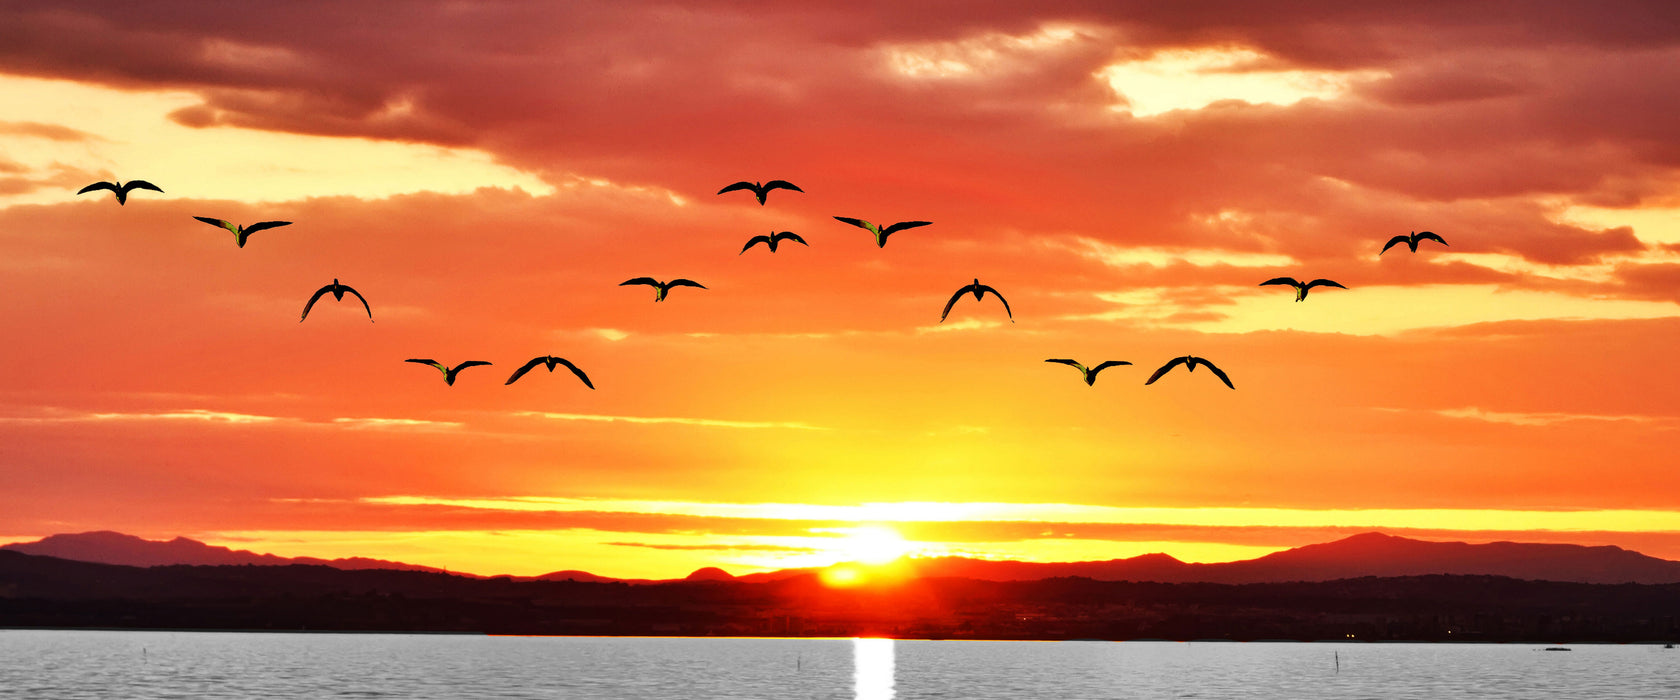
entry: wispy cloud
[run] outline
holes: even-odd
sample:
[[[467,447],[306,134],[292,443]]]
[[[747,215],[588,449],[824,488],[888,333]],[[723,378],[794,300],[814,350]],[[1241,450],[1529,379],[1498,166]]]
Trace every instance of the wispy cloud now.
[[[296,420],[290,418],[199,409],[184,409],[163,411],[119,412],[88,412],[49,408],[34,416],[14,416],[0,417],[0,422],[13,423],[89,423],[138,421],[171,421],[240,424],[252,424],[275,423]]]
[[[914,329],[917,334],[989,329],[1007,325],[1007,322],[969,318],[928,326],[919,326]]]
[[[1451,418],[1466,419],[1523,426],[1544,426],[1577,421],[1592,421],[1654,423],[1668,421],[1673,419],[1644,415],[1622,414],[1600,414],[1557,412],[1520,412],[1492,411],[1473,406],[1463,408],[1431,410],[1431,413]]]
[[[757,429],[774,428],[807,430],[827,430],[828,428],[797,422],[749,421],[677,417],[624,416],[525,411],[513,413],[514,416],[537,417],[554,420],[605,422],[620,422],[636,424],[670,424],[715,427]]]
[[[59,408],[37,409],[36,415],[0,416],[0,423],[27,424],[84,424],[140,422],[165,422],[246,425],[283,425],[303,427],[339,427],[352,430],[389,430],[393,429],[452,430],[463,427],[463,423],[400,418],[356,417],[337,417],[325,421],[304,419],[296,417],[264,415],[195,408],[148,411],[82,411]]]
[[[383,430],[402,429],[431,430],[453,430],[461,428],[464,424],[459,422],[393,418],[360,418],[341,417],[332,419],[332,423],[351,429]]]

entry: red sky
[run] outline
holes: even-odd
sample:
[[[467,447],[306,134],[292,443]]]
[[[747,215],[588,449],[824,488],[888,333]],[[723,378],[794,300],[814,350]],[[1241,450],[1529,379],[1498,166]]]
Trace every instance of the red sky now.
[[[1680,559],[1680,369],[1669,359],[1680,334],[1680,8],[1668,2],[1417,2],[1381,9],[1343,2],[616,3],[415,2],[392,5],[53,2],[0,5],[0,325],[0,485],[0,541],[103,528],[295,555],[383,557],[489,574],[584,569],[607,575],[668,577],[716,564],[735,572],[832,561],[870,546],[1039,560],[1102,559],[1162,550],[1188,560],[1238,559],[1369,529],[1433,538],[1612,543]],[[366,294],[377,322],[327,296],[300,325],[302,302],[335,277]],[[505,387],[513,368],[541,354],[572,359],[599,388],[540,369]],[[245,248],[191,216],[296,222],[253,235]],[[1179,369],[1146,388],[1152,369],[1185,353],[1212,359],[1238,386]],[[883,249],[835,216],[935,223],[895,235]],[[1008,297],[1015,324],[993,299],[960,301],[941,325],[944,300],[976,277]],[[111,178],[158,183],[119,208],[108,193],[74,194],[85,183]],[[447,386],[410,357],[491,361]],[[1315,289],[1305,303],[1261,280],[1333,278],[1351,289]],[[806,192],[774,191],[764,207],[726,183],[781,178]],[[635,276],[699,280],[656,305],[651,288],[617,286]],[[1436,231],[1450,243],[1376,255],[1391,235]],[[1132,361],[1085,385],[1059,358]],[[811,243],[737,253],[750,236],[785,229]],[[886,546],[875,522],[910,540]]]

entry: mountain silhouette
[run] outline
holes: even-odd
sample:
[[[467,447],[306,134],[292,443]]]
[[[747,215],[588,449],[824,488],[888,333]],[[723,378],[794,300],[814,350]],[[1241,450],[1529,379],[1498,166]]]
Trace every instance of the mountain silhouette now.
[[[991,581],[1028,581],[1065,577],[1081,577],[1101,581],[1141,581],[1171,583],[1226,583],[1230,584],[1326,581],[1369,576],[1386,577],[1437,575],[1492,575],[1519,579],[1585,583],[1680,583],[1680,562],[1660,559],[1614,546],[1498,542],[1483,544],[1425,541],[1370,532],[1327,543],[1302,546],[1249,560],[1221,563],[1187,563],[1161,553],[1103,561],[1041,563],[948,557],[911,559],[908,563],[917,576],[962,578]],[[810,573],[816,569],[792,569],[738,577],[743,581],[768,581]]]
[[[35,542],[4,545],[0,549],[76,561],[144,567],[179,565],[217,566],[228,565],[282,566],[295,564],[318,565],[344,570],[385,569],[413,571],[447,572],[443,569],[362,557],[341,558],[329,560],[310,557],[289,558],[209,545],[183,536],[167,541],[155,541],[112,531],[96,531],[83,533],[52,535]]]
[[[686,581],[733,581],[737,578],[721,568],[713,567],[704,567],[693,572],[683,579]]]
[[[1220,563],[1189,563],[1158,553],[1113,560],[1045,563],[951,557],[909,558],[893,565],[896,578],[955,578],[1003,582],[1079,577],[1102,581],[1230,584],[1326,581],[1369,576],[1484,575],[1521,579],[1584,583],[1680,584],[1680,562],[1655,558],[1619,547],[1505,542],[1478,544],[1426,541],[1370,532],[1326,543],[1301,546],[1249,560]],[[146,567],[177,565],[320,565],[345,570],[381,569],[445,572],[438,568],[360,557],[327,560],[307,557],[288,558],[214,546],[183,537],[157,542],[111,531],[52,535],[37,542],[4,545],[1,550],[87,562]],[[681,579],[619,579],[576,570],[563,570],[537,576],[508,577],[515,581],[562,581],[649,584],[690,581],[770,582],[819,573],[821,568],[798,568],[733,576],[717,567],[704,567]],[[883,568],[847,562],[836,566]]]

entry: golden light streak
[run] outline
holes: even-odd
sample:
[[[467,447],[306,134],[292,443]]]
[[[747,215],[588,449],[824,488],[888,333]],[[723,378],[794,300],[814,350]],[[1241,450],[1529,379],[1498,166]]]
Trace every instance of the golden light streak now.
[[[362,503],[396,505],[435,505],[492,510],[536,512],[596,512],[681,515],[703,517],[852,522],[1023,522],[1211,526],[1262,526],[1285,527],[1401,528],[1427,530],[1524,531],[1536,530],[1628,532],[1680,531],[1680,511],[1616,509],[1568,510],[1452,509],[1300,509],[1249,507],[1174,508],[1166,507],[1117,507],[1058,503],[940,502],[894,502],[841,505],[771,503],[735,503],[532,497],[490,498],[444,498],[421,496],[389,496],[357,499]]]
[[[1589,229],[1607,229],[1625,226],[1632,227],[1635,235],[1640,241],[1650,244],[1680,244],[1680,207],[1646,207],[1622,209],[1574,205],[1560,207],[1551,217],[1554,221]]]
[[[315,136],[222,126],[194,129],[171,120],[170,113],[202,104],[202,99],[191,92],[175,90],[125,91],[66,81],[0,75],[0,102],[6,105],[7,122],[52,125],[82,131],[89,137],[71,140],[45,137],[15,128],[0,130],[0,152],[27,169],[22,176],[44,183],[34,191],[0,196],[0,206],[76,201],[75,190],[99,178],[92,174],[104,169],[120,180],[145,179],[163,188],[167,193],[143,192],[131,200],[180,198],[276,201],[338,195],[381,197],[423,191],[466,193],[482,187],[517,188],[533,194],[549,194],[555,190],[534,175],[499,164],[485,151],[360,138]],[[237,61],[250,56],[229,45],[208,47]],[[87,173],[65,172],[62,163],[75,163]],[[58,182],[74,175],[74,183]]]
[[[1069,320],[1139,321],[1165,327],[1180,327],[1210,333],[1244,333],[1268,330],[1289,330],[1360,335],[1389,335],[1411,330],[1513,320],[1649,319],[1680,316],[1680,304],[1667,301],[1586,298],[1561,292],[1503,289],[1495,285],[1423,285],[1415,286],[1364,286],[1348,290],[1316,289],[1306,303],[1295,303],[1291,294],[1242,286],[1204,287],[1201,291],[1226,297],[1231,303],[1211,308],[1221,315],[1213,319],[1178,320],[1182,314],[1209,310],[1202,305],[1175,301],[1172,288],[1150,288],[1101,293],[1096,297],[1122,307],[1112,311],[1060,317]]]
[[[1187,264],[1199,267],[1206,267],[1219,265],[1243,267],[1278,267],[1298,264],[1294,258],[1280,254],[1247,252],[1208,248],[1184,248],[1157,246],[1118,246],[1091,239],[1080,238],[1078,252],[1113,267],[1124,267],[1146,265],[1158,268],[1176,264]]]
[[[883,54],[889,69],[901,76],[913,79],[963,79],[995,75],[1016,71],[1030,62],[1033,55],[1071,44],[1093,30],[1061,25],[1047,25],[1034,32],[1021,35],[991,33],[955,41],[921,43],[886,47]]]
[[[778,428],[804,430],[826,430],[827,428],[796,422],[777,422],[743,421],[699,418],[674,417],[625,416],[524,411],[512,414],[527,417],[537,417],[554,420],[605,422],[620,422],[636,424],[673,424],[710,427],[744,428],[751,429]]]
[[[1128,103],[1112,107],[1117,111],[1128,111],[1135,117],[1148,117],[1176,110],[1196,110],[1220,101],[1234,100],[1255,104],[1289,105],[1310,98],[1330,100],[1341,97],[1354,83],[1388,77],[1387,71],[1269,70],[1264,68],[1269,56],[1245,47],[1173,49],[1158,51],[1146,58],[1110,65],[1095,74]]]

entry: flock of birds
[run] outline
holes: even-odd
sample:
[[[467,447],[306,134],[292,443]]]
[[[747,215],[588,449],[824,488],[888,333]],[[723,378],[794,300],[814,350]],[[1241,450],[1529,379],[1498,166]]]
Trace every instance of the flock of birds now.
[[[1187,355],[1171,359],[1154,372],[1143,384],[1151,385],[1180,364],[1190,373],[1202,365],[1233,391],[1234,384],[1225,372],[1204,358]],[[890,235],[906,230],[931,225],[929,221],[902,221],[884,227],[858,218],[835,216],[835,220],[870,231],[879,248],[884,248]],[[973,282],[958,289],[945,305],[939,320],[944,322],[957,302],[966,294],[971,294],[978,303],[989,293],[999,300],[1012,324],[1013,313],[1005,297],[996,289],[975,278]],[[531,359],[514,372],[504,384],[511,384],[539,365],[551,372],[558,366],[567,367],[587,388],[594,389],[594,384],[583,370],[562,357],[542,356]],[[252,233],[290,225],[288,221],[265,221],[243,226],[222,219],[194,216],[196,220],[227,230],[233,234],[238,247],[243,249]],[[772,180],[763,183],[740,181],[718,190],[719,195],[735,191],[751,191],[761,206],[765,205],[770,191],[781,189],[804,193],[803,189],[785,180]],[[127,182],[96,182],[78,190],[78,195],[101,190],[112,191],[119,205],[125,205],[130,192],[137,189],[164,192],[161,188],[145,180],[131,180]],[[363,294],[335,279],[312,294],[304,306],[300,322],[306,320],[310,311],[323,296],[331,293],[336,301],[342,301],[345,294],[352,294],[360,300],[372,323],[371,307]],[[663,302],[674,287],[707,288],[694,280],[679,278],[663,281],[648,277],[638,277],[621,282],[619,286],[646,285],[655,288],[655,302]],[[1295,302],[1305,301],[1310,289],[1321,286],[1348,289],[1336,281],[1320,278],[1302,282],[1291,277],[1278,277],[1261,282],[1258,286],[1285,285],[1295,289]],[[756,245],[763,244],[774,254],[783,240],[810,247],[805,240],[794,232],[783,231],[751,237],[738,254],[744,254]],[[488,361],[468,360],[451,367],[432,359],[412,358],[404,362],[427,365],[441,372],[447,385],[452,386],[461,370],[472,367],[492,365]],[[1398,245],[1405,244],[1412,253],[1417,252],[1420,242],[1428,240],[1448,245],[1442,237],[1429,230],[1391,237],[1379,252],[1379,256]],[[1054,358],[1044,362],[1064,364],[1079,370],[1087,386],[1094,386],[1098,373],[1109,367],[1131,365],[1128,361],[1107,360],[1090,368],[1072,359]]]

